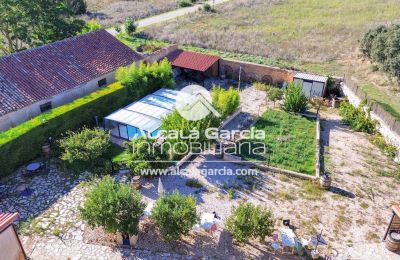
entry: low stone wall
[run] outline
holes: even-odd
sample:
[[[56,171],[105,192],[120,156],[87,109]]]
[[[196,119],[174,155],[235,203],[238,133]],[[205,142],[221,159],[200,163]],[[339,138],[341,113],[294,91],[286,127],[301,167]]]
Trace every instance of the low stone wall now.
[[[240,61],[227,59],[220,59],[219,65],[220,75],[224,75],[228,78],[239,80],[239,74],[241,67],[241,80],[246,82],[257,81],[263,82],[267,84],[280,86],[284,82],[292,82],[294,76],[296,72],[291,70],[282,69],[277,67],[262,65],[254,63]]]

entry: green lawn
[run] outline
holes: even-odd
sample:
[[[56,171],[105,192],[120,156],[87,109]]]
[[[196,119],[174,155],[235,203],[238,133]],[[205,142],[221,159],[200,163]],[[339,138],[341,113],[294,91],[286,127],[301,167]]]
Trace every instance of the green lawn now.
[[[112,160],[112,162],[117,163],[126,161],[127,159],[128,154],[127,154],[125,149],[112,143],[110,147],[104,156],[105,160],[106,159]]]
[[[316,121],[302,116],[288,113],[283,111],[273,110],[269,110],[261,116],[255,125],[256,130],[264,130],[266,134],[264,142],[270,151],[270,155],[260,156],[253,155],[244,149],[241,152],[241,156],[248,160],[262,161],[266,164],[269,156],[269,164],[276,167],[299,172],[311,175],[315,175],[315,167],[316,125]]]

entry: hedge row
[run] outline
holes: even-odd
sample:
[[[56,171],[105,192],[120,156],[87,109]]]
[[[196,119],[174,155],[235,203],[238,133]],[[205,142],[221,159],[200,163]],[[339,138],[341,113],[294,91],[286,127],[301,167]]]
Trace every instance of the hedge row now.
[[[0,134],[0,177],[6,176],[14,171],[17,167],[26,163],[36,158],[41,152],[41,147],[46,140],[50,137],[57,138],[62,134],[69,130],[75,130],[85,125],[90,126],[95,125],[95,117],[103,117],[117,109],[126,105],[131,101],[126,88],[117,82],[67,104],[53,109]]]

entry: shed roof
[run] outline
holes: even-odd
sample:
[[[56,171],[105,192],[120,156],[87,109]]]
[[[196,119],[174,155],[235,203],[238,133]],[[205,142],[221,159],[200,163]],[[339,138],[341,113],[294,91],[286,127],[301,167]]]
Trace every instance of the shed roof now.
[[[300,72],[295,74],[294,78],[305,80],[315,81],[320,82],[326,83],[328,79],[328,77],[319,75],[312,74]]]
[[[4,230],[14,222],[19,216],[19,214],[17,213],[0,213],[0,232],[2,232]]]
[[[194,52],[177,49],[168,55],[167,54],[167,58],[173,66],[204,72],[214,65],[221,57]]]
[[[74,37],[46,45],[19,52],[6,56],[0,58],[0,116],[4,115],[63,92],[73,88],[114,71],[119,67],[128,65],[142,59],[142,56],[137,53],[121,42],[105,30],[100,30],[83,35]]]
[[[111,114],[104,119],[109,120],[121,123],[126,124],[151,133],[158,129],[161,125],[161,118],[164,117],[173,110],[176,106],[176,101],[180,92],[175,90],[162,88],[152,94],[148,95],[140,100],[129,105]]]

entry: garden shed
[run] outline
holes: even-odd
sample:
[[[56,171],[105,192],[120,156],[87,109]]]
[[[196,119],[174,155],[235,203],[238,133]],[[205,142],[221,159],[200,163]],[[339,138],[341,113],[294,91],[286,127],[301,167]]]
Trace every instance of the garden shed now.
[[[328,77],[300,72],[295,74],[294,79],[295,84],[299,84],[302,86],[304,94],[308,97],[320,96],[320,97],[324,96],[328,79]]]
[[[160,130],[161,122],[161,118],[172,112],[176,105],[178,98],[185,94],[184,93],[171,89],[163,88],[159,90],[119,110],[118,110],[104,118],[104,123],[105,129],[111,131],[111,135],[122,139],[131,140],[144,135],[152,137],[156,137]],[[191,97],[187,97],[188,101]]]

